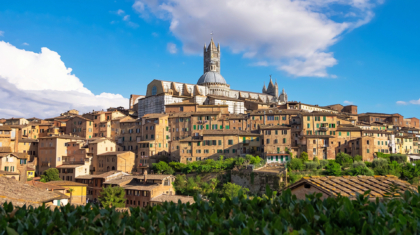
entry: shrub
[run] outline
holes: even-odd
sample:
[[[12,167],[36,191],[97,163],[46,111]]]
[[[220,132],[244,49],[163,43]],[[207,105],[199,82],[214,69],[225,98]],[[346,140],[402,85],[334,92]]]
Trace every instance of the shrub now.
[[[408,162],[407,161],[407,155],[399,154],[391,154],[389,158],[390,159],[390,163],[391,162],[395,161],[401,164],[402,163]]]
[[[336,160],[336,164],[337,163],[344,167],[350,167],[353,162],[353,160],[351,156],[347,154],[340,152],[342,153],[338,153],[335,160]]]
[[[212,196],[207,200],[202,200],[196,196],[194,204],[179,204],[171,202],[164,202],[160,205],[143,208],[129,208],[129,211],[119,212],[114,208],[100,208],[95,205],[80,206],[76,207],[69,205],[52,210],[43,206],[35,208],[31,207],[14,208],[12,204],[4,203],[0,208],[0,217],[2,221],[0,228],[3,234],[253,234],[257,235],[264,234],[418,234],[419,230],[420,217],[418,209],[420,194],[407,191],[402,198],[391,198],[387,200],[371,201],[364,195],[357,196],[357,200],[351,200],[347,197],[340,196],[321,199],[321,194],[306,195],[307,200],[300,200],[287,189],[278,196],[272,197],[272,193],[266,193],[267,197],[257,197],[249,198],[241,197],[234,200],[224,200],[216,195]]]
[[[319,161],[320,165],[321,168],[325,168],[325,166],[329,164],[328,160],[321,160]]]
[[[152,165],[154,172],[158,173],[159,174],[173,174],[174,172],[174,171],[166,162],[162,161],[158,162],[160,163],[153,163]]]
[[[364,162],[365,164],[368,168],[372,168],[372,162],[366,161]]]
[[[50,168],[50,169],[45,170],[41,176],[41,177],[40,181],[43,182],[56,181],[60,181],[61,179],[60,180],[58,169],[54,168]]]
[[[303,170],[304,168],[304,166],[302,160],[298,158],[293,158],[288,165],[288,167],[292,170]]]
[[[182,170],[186,165],[186,164],[178,162],[170,162],[169,165],[171,167],[176,171],[179,172],[183,171]]]
[[[288,172],[288,179],[290,183],[294,183],[302,178],[302,175],[293,173],[294,172]]]
[[[249,189],[247,188],[242,187],[239,185],[232,183],[229,182],[223,185],[223,195],[228,198],[231,199],[238,197],[240,191],[245,194],[249,192]]]
[[[382,158],[377,158],[379,159],[374,159],[372,162],[372,167],[375,168],[379,167],[384,168],[388,166],[388,161],[386,159]]]
[[[354,162],[351,167],[346,173],[347,174],[354,176],[360,175],[373,176],[374,174],[374,172],[366,166],[364,162],[360,161],[356,161],[358,162]]]
[[[354,162],[359,161],[363,161],[363,157],[359,155],[357,155],[353,157],[353,160]]]
[[[319,164],[319,163],[311,161],[306,162],[304,164],[306,165],[306,169],[309,170],[316,170],[318,168]]]
[[[306,152],[302,152],[300,156],[300,159],[304,162],[308,161],[308,154]]]
[[[341,168],[340,164],[332,162],[331,162],[326,166],[325,170],[325,174],[327,175],[336,176],[340,176],[341,174]]]
[[[99,200],[103,207],[107,208],[108,207],[125,207],[125,200],[126,202],[125,195],[125,189],[121,187],[117,186],[118,187],[111,187],[110,185],[107,187],[103,188],[101,192],[100,193]]]

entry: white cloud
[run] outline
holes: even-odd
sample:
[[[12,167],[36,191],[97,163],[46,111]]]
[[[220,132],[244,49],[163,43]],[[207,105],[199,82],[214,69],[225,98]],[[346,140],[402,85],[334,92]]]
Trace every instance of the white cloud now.
[[[249,64],[252,66],[261,66],[265,67],[269,65],[267,61],[259,61],[257,62]]]
[[[202,44],[209,41],[209,32],[214,31],[214,39],[222,45],[229,48],[235,53],[242,53],[245,58],[258,61],[265,60],[270,64],[294,76],[332,77],[326,69],[337,64],[337,61],[328,49],[331,45],[335,44],[343,33],[365,24],[371,20],[373,16],[372,8],[379,3],[374,0],[246,0],[239,1],[235,0],[163,0],[159,1],[151,0],[136,0],[133,7],[143,18],[153,15],[161,19],[170,21],[170,32],[183,42],[183,52],[197,54],[201,53]],[[353,17],[344,17],[348,12],[352,12]],[[332,9],[339,9],[344,12],[336,12]],[[333,15],[342,17],[329,18]],[[333,7],[341,4],[343,7]]]
[[[4,31],[0,31],[0,37],[4,36]]]
[[[420,99],[418,100],[411,100],[410,103],[413,104],[420,105]]]
[[[29,46],[29,44],[25,42],[22,44],[25,46]]]
[[[397,101],[396,104],[401,105],[407,105],[407,102],[403,101]]]
[[[130,15],[125,15],[123,18],[124,21],[129,21],[130,19]]]
[[[120,8],[117,12],[118,15],[121,15],[125,14],[125,11],[121,9]]]
[[[347,105],[353,105],[353,102],[345,100],[343,103]]]
[[[37,53],[20,49],[4,41],[0,41],[0,117],[8,117],[15,116],[30,117],[34,116],[42,118],[51,117],[70,109],[77,109],[82,112],[87,112],[93,110],[105,109],[110,107],[121,106],[126,106],[128,100],[119,94],[103,93],[96,95],[86,88],[83,84],[72,72],[72,68],[67,68],[57,52],[49,50],[48,48],[41,48],[41,52]]]
[[[153,31],[152,36],[157,37],[159,36],[159,34],[155,32],[154,33]]]
[[[169,52],[169,53],[173,54],[177,53],[177,48],[176,44],[172,43],[168,43],[167,45],[167,49]]]

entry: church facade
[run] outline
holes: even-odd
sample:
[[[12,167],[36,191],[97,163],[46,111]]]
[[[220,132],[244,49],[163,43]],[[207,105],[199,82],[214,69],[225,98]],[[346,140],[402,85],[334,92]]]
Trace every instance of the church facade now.
[[[262,93],[234,90],[230,88],[230,86],[220,72],[220,56],[221,56],[219,44],[216,46],[212,38],[207,48],[204,44],[204,61],[203,70],[204,74],[199,78],[196,84],[181,83],[172,81],[154,80],[148,84],[147,88],[146,95],[138,100],[138,116],[140,117],[150,113],[161,113],[165,112],[165,106],[171,104],[184,102],[193,103],[200,105],[228,105],[228,109],[229,113],[238,114],[246,113],[246,103],[250,102],[269,105],[279,105],[287,103],[287,95],[283,89],[282,93],[278,96],[278,86],[277,81],[274,85],[270,76],[268,88],[264,85]]]

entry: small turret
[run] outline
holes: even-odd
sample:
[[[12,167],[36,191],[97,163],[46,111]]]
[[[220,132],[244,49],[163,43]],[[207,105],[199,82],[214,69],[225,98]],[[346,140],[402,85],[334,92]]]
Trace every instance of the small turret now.
[[[264,87],[263,85],[262,93],[266,93],[267,91],[267,89],[264,81]]]

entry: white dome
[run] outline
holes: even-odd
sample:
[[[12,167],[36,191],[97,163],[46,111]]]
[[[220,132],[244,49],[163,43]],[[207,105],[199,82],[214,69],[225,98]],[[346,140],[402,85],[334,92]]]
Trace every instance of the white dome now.
[[[222,75],[214,71],[210,71],[205,73],[199,78],[199,79],[197,83],[198,85],[206,83],[213,83],[226,84],[226,82]]]

